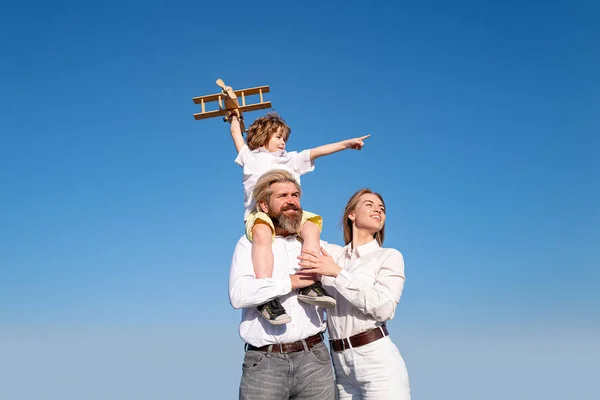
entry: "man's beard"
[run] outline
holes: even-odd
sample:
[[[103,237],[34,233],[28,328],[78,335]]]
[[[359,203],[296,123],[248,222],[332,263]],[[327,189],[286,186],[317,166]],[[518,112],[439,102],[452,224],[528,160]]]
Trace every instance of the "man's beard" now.
[[[279,213],[268,216],[271,218],[276,229],[278,228],[282,230],[291,234],[299,232],[301,226],[302,218],[302,208],[292,205],[288,205],[283,207]],[[297,210],[293,213],[283,213],[288,210]]]

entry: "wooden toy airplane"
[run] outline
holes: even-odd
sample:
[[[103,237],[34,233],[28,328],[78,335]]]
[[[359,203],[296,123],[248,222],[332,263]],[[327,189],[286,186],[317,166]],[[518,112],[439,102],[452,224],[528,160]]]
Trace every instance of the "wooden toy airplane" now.
[[[201,112],[194,114],[194,118],[198,120],[222,116],[224,117],[224,121],[227,121],[227,117],[232,113],[236,113],[240,121],[240,126],[243,133],[245,129],[242,112],[248,112],[267,108],[271,108],[271,102],[263,100],[263,94],[270,91],[269,86],[263,86],[239,90],[234,90],[230,87],[225,85],[222,79],[217,79],[216,84],[223,89],[221,93],[197,97],[193,97],[193,103],[201,105]],[[259,103],[246,104],[246,96],[256,95],[259,94]],[[211,111],[207,111],[205,107],[206,103],[214,102],[218,100],[218,110]],[[241,97],[241,106],[239,103],[239,97]]]

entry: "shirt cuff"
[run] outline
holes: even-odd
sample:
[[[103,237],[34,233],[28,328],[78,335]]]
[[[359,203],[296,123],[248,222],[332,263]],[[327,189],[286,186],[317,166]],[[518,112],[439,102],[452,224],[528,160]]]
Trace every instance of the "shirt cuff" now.
[[[302,175],[311,172],[315,169],[315,164],[313,160],[311,160],[310,151],[310,149],[306,149],[308,150],[304,150],[299,154],[300,158],[300,165],[298,165],[299,173]]]
[[[334,284],[335,278],[331,276],[321,276],[321,282],[325,285],[329,286],[333,286]]]
[[[347,287],[349,286],[351,281],[354,279],[352,275],[347,271],[346,270],[342,270],[334,280],[334,282],[333,280],[334,286],[343,287]]]
[[[287,277],[289,278],[281,280],[281,289],[282,291],[280,295],[284,295],[289,294],[292,290],[292,285],[291,278]]]

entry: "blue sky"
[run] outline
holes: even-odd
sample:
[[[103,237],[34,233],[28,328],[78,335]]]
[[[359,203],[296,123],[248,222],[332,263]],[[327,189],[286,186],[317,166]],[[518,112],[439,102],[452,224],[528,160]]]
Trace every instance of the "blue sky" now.
[[[340,244],[342,235],[337,225],[346,201],[355,190],[366,186],[383,193],[388,210],[385,246],[398,248],[405,256],[407,285],[390,331],[407,363],[415,399],[589,399],[599,397],[590,372],[600,355],[600,297],[596,286],[600,276],[600,138],[599,7],[593,1],[418,2],[283,3],[279,2],[29,2],[7,4],[0,15],[0,266],[0,398],[9,400],[236,398],[243,346],[237,334],[238,312],[228,304],[227,279],[232,250],[243,229],[242,179],[226,124],[218,119],[194,121],[192,97],[216,92],[218,76],[236,88],[270,85],[268,98],[293,129],[288,148],[297,150],[371,133],[362,152],[345,152],[318,160],[315,172],[303,178],[303,207],[325,216],[324,240]],[[248,113],[248,124],[262,112]]]

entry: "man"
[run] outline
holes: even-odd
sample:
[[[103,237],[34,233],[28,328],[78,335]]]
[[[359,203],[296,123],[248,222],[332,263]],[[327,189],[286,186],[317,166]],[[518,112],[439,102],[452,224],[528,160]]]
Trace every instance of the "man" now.
[[[322,309],[298,301],[297,290],[315,283],[314,277],[295,272],[298,268],[298,257],[301,251],[301,243],[297,234],[302,218],[300,202],[301,191],[299,185],[290,173],[282,170],[275,170],[266,173],[259,179],[253,193],[258,207],[272,219],[276,236],[273,243],[274,266],[272,278],[258,279],[254,277],[251,253],[252,245],[245,235],[238,242],[234,253],[230,272],[229,289],[230,300],[233,307],[243,309],[239,332],[245,343],[246,352],[242,368],[243,372],[240,387],[240,400],[316,399],[325,400],[334,400],[334,382],[329,352],[322,340],[325,327]],[[259,315],[256,306],[278,297],[290,316],[291,322],[281,325],[272,325]]]

